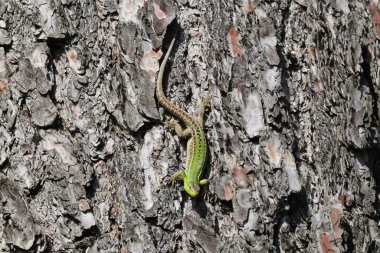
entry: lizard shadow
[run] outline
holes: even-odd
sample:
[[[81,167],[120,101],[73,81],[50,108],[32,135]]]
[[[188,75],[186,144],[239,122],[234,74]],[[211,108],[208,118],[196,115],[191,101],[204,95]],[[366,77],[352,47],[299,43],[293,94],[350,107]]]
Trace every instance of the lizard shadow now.
[[[211,164],[210,153],[210,149],[209,145],[206,145],[206,156],[204,164],[202,179],[209,179],[211,171]],[[209,185],[210,184],[208,184],[204,187],[206,187],[208,191]],[[205,117],[207,117],[208,112],[209,114],[209,108],[208,110]],[[207,140],[207,133],[205,130],[205,134]]]
[[[201,193],[197,197],[193,198],[192,199],[192,207],[194,211],[198,213],[198,215],[202,218],[206,218],[208,213],[208,209],[206,205],[206,203]]]
[[[162,45],[170,45],[171,40],[175,37],[176,41],[173,47],[171,54],[171,56],[166,64],[165,70],[166,69],[169,71],[164,71],[163,76],[163,87],[165,83],[166,85],[162,88],[167,89],[169,89],[168,84],[170,73],[172,70],[173,61],[170,60],[170,58],[174,59],[178,49],[178,44],[181,44],[185,39],[184,37],[183,30],[177,22],[176,20],[172,20],[174,21],[167,27],[167,31],[163,39]],[[163,55],[166,55],[168,48],[165,48],[165,54]],[[162,62],[163,58],[162,57],[161,62]]]

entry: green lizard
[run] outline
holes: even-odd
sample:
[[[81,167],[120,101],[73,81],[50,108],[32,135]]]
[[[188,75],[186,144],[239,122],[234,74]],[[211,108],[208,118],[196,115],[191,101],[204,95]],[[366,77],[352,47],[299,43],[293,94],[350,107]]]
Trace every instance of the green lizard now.
[[[206,156],[206,141],[203,129],[203,117],[205,108],[210,106],[210,103],[208,99],[203,99],[199,109],[199,112],[197,117],[190,115],[168,100],[165,95],[162,87],[163,75],[166,64],[172,49],[175,42],[175,37],[171,43],[169,48],[164,58],[159,71],[156,88],[156,96],[158,101],[166,110],[179,119],[185,124],[186,129],[182,129],[181,125],[173,122],[165,122],[165,128],[170,130],[174,129],[177,134],[180,138],[190,137],[187,143],[187,150],[186,167],[185,171],[182,170],[178,171],[171,176],[171,181],[173,182],[180,177],[184,183],[184,189],[190,196],[194,197],[198,195],[200,189],[200,185],[205,185],[209,181],[205,179],[201,179]]]

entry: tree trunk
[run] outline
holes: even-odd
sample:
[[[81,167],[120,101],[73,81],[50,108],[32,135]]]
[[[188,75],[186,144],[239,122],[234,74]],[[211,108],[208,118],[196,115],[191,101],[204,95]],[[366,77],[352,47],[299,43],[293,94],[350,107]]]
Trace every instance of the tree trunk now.
[[[376,1],[341,0],[325,1],[265,1],[243,0],[231,1],[157,0],[153,1],[111,0],[22,0],[0,0],[0,252],[7,252],[329,252],[378,252],[380,245],[379,219],[380,215],[380,139],[379,135],[380,101],[380,4]],[[164,121],[179,121],[156,103],[155,83],[161,60],[170,42],[175,36],[177,40],[165,73],[164,90],[170,100],[192,115],[196,115],[202,96],[211,97],[211,107],[204,120],[208,146],[208,160],[203,178],[208,178],[209,184],[198,197],[192,198],[186,194],[180,181],[170,186],[170,175],[183,168],[186,160],[186,141],[162,127]]]

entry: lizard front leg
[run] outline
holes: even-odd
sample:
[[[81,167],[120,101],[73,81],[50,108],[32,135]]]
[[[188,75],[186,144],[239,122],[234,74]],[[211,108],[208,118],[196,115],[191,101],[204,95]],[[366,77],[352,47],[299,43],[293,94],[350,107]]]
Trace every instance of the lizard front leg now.
[[[165,122],[165,129],[171,130],[174,129],[177,135],[181,138],[185,138],[190,136],[192,132],[190,128],[186,128],[184,131],[181,126],[177,123],[173,122]]]
[[[203,179],[199,181],[199,185],[203,186],[209,183],[207,179]]]
[[[185,177],[186,176],[184,171],[182,170],[175,172],[170,178],[170,180],[171,184],[175,184],[173,183],[177,180],[176,179],[180,177],[183,181]]]

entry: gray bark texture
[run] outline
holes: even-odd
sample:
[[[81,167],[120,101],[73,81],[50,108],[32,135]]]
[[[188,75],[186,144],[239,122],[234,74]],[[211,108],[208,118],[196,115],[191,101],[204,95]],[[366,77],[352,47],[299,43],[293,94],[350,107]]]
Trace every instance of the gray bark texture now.
[[[242,0],[230,1],[202,0],[0,0],[0,252],[182,252],[380,252],[380,45],[380,1],[346,0]],[[168,184],[170,175],[184,167],[186,156],[186,142],[162,126],[164,121],[178,121],[156,103],[155,82],[161,60],[173,37],[177,38],[164,78],[165,93],[170,100],[191,114],[196,114],[203,95],[209,94],[212,106],[205,116],[205,129],[208,145],[208,159],[203,177],[210,181],[199,197],[191,198],[183,190],[182,183]]]

